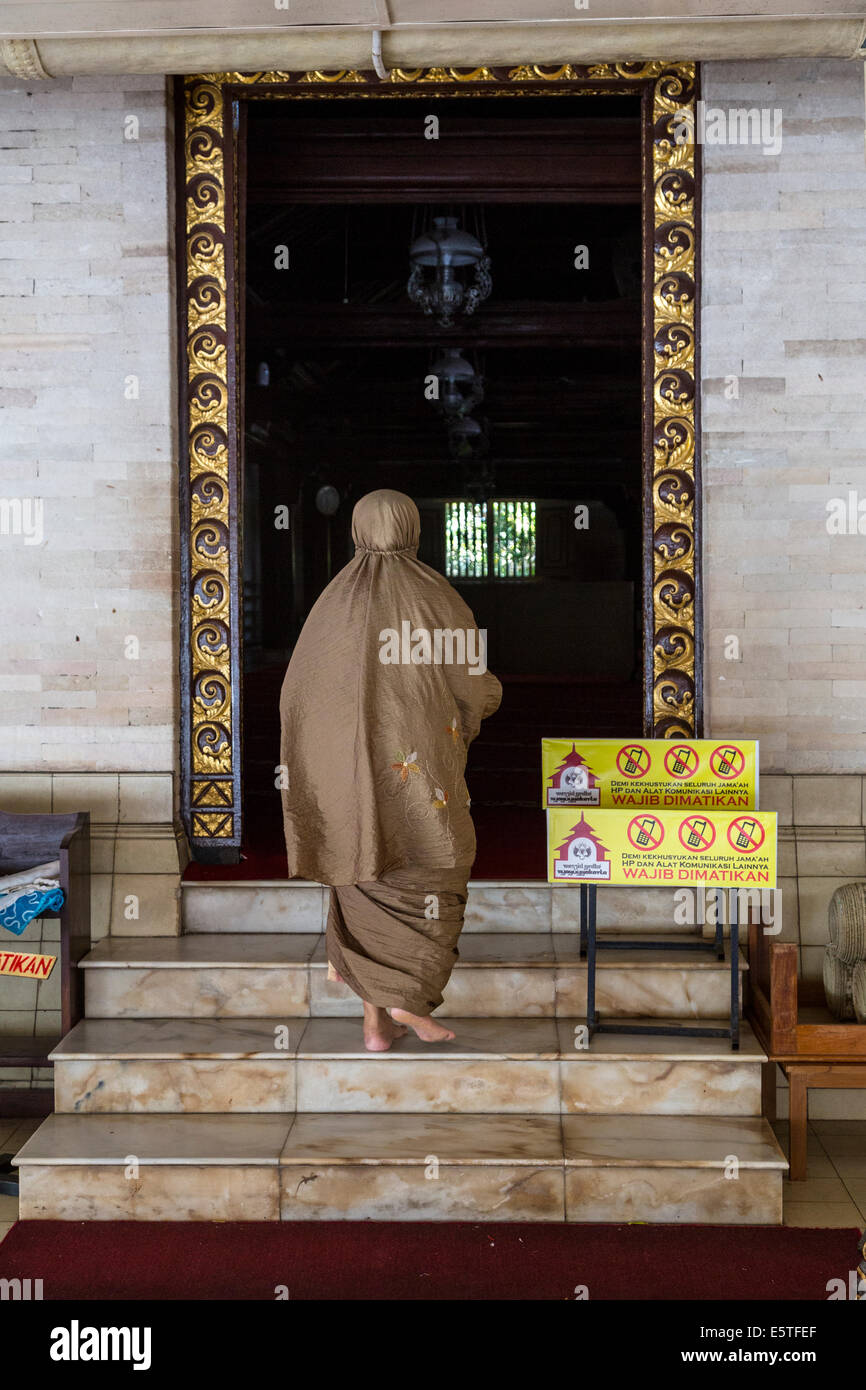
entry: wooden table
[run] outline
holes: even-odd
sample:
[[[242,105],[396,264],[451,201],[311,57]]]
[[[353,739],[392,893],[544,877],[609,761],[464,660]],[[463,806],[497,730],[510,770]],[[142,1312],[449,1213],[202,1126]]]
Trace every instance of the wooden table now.
[[[799,1057],[795,1059],[777,1059],[789,1082],[790,1165],[789,1180],[802,1180],[806,1179],[807,1145],[808,1091],[812,1088],[866,1089],[866,1064],[862,1061],[841,1061],[821,1059],[805,1060]]]
[[[768,1057],[762,1073],[763,1110],[769,1121],[776,1118],[776,1065],[783,1069],[790,1085],[790,1180],[805,1180],[806,1173],[808,1094],[809,1087],[856,1089],[866,1088],[866,1025],[834,1020],[825,1005],[819,1005],[812,999],[801,1000],[798,985],[798,947],[792,943],[769,942],[758,923],[749,924],[749,1017],[755,1032]]]

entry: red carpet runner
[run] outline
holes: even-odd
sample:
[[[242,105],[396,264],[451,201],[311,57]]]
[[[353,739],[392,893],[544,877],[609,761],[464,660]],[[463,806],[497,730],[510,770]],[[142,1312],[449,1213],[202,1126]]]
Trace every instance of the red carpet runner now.
[[[847,1281],[856,1264],[858,1232],[853,1229],[614,1225],[322,1222],[284,1223],[33,1222],[16,1223],[0,1247],[0,1278],[42,1278],[44,1299],[273,1300],[282,1285],[292,1300],[573,1300],[584,1286],[590,1300],[825,1300],[830,1279]]]

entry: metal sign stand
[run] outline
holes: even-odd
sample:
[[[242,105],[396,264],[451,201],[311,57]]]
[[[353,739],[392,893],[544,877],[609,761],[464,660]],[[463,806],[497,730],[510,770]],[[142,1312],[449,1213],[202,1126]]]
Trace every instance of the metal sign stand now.
[[[675,1036],[730,1037],[732,1051],[739,1049],[740,1020],[739,997],[739,944],[738,889],[727,889],[730,930],[730,1016],[728,1028],[655,1024],[621,1024],[615,1020],[602,1021],[595,1006],[597,955],[598,950],[713,950],[720,961],[724,959],[723,924],[717,921],[714,940],[682,943],[636,940],[610,940],[598,941],[596,927],[597,905],[597,884],[580,884],[580,959],[587,959],[587,1020],[589,1039],[597,1032]]]

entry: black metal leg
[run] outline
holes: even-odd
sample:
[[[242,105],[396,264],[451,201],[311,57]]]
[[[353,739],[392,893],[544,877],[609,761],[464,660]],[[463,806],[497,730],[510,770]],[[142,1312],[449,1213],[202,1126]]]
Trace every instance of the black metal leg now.
[[[594,885],[587,885],[588,891],[588,955],[587,978],[587,1022],[590,1040],[595,1030],[598,1022],[595,1005],[596,964],[597,960],[596,917],[596,905],[597,889]]]
[[[739,948],[738,891],[735,887],[729,891],[730,946],[731,958],[731,1002],[730,1021],[732,1050],[738,1050],[740,1026],[739,1013]]]
[[[738,946],[739,942],[738,899],[735,889],[729,899],[729,918],[731,925],[731,1006],[728,1026],[688,1026],[665,1024],[628,1024],[610,1019],[603,1021],[596,1011],[596,973],[599,944],[597,938],[597,889],[595,884],[580,884],[580,959],[587,961],[586,1012],[588,1036],[590,1041],[595,1032],[607,1032],[681,1037],[690,1036],[729,1038],[732,1050],[738,1050],[740,1031]],[[662,941],[648,942],[644,940],[608,939],[602,943],[604,949],[669,950],[669,943]],[[680,943],[681,947],[714,951],[724,960],[724,919],[717,921],[714,940],[697,939],[693,942]]]
[[[716,900],[715,948],[717,960],[724,960],[724,923],[721,915],[719,911],[719,904]]]

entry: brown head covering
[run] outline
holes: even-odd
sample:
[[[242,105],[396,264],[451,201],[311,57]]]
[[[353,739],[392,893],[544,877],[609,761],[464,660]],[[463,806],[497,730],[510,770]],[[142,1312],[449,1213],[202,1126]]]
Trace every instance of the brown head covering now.
[[[380,490],[362,497],[354,509],[352,531],[357,553],[321,594],[301,631],[281,691],[281,760],[289,777],[282,804],[290,874],[334,885],[371,882],[387,871],[413,865],[446,868],[473,863],[475,842],[464,775],[467,749],[482,720],[497,709],[501,696],[501,684],[485,667],[480,637],[472,612],[443,577],[417,559],[421,519],[412,499],[398,491]]]

